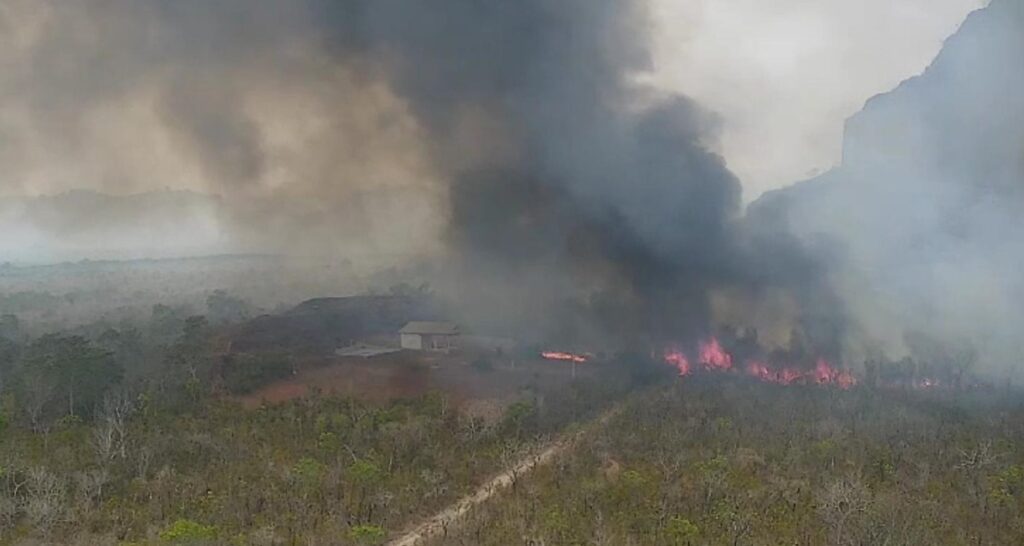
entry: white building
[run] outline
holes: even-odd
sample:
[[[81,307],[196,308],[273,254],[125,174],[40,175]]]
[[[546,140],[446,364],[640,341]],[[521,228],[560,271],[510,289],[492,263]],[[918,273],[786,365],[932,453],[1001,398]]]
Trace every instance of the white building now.
[[[404,349],[447,352],[458,347],[459,329],[457,325],[447,322],[413,321],[405,325],[400,331],[400,345]]]

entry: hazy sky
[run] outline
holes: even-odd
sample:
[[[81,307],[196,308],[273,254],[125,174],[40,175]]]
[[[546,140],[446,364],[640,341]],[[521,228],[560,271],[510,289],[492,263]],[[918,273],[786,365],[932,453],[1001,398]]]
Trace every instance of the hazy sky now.
[[[971,10],[981,7],[987,0],[652,0],[655,10],[655,67],[651,78],[660,85],[683,92],[721,117],[721,145],[729,166],[743,181],[745,202],[768,189],[784,186],[830,168],[838,161],[843,122],[873,95],[890,90],[901,81],[921,71]],[[81,98],[80,88],[100,93],[115,85],[120,73],[101,77],[88,76],[118,66],[118,58],[132,60],[136,46],[118,45],[115,37],[132,44],[140,38],[112,17],[93,22],[75,14],[91,4],[30,0],[0,0],[0,159],[5,175],[0,181],[0,194],[51,193],[76,187],[124,192],[166,187],[186,187],[217,192],[222,190],[204,180],[201,167],[176,144],[175,135],[160,125],[153,97],[161,90],[148,79],[108,101]],[[290,113],[281,127],[255,120],[267,138],[288,141],[315,140],[315,126]],[[60,107],[82,102],[91,108],[75,114],[76,125],[42,123],[40,119],[62,113]],[[37,42],[42,20],[64,21],[55,26],[60,40]],[[105,51],[99,36],[112,36],[116,54]],[[323,75],[324,85],[344,89],[348,83]],[[257,119],[269,110],[261,105],[248,105]],[[293,153],[299,166],[316,163],[305,155]],[[336,146],[336,141],[321,138],[320,147]],[[318,109],[302,106],[315,117],[323,118]],[[344,120],[343,126],[361,126],[359,121]],[[288,170],[302,176],[307,167]],[[372,147],[378,141],[356,138]],[[314,65],[318,58],[303,61]]]
[[[982,0],[653,0],[657,9],[656,78],[661,84],[683,91],[722,117],[722,150],[731,169],[743,180],[745,202],[756,198],[760,193],[809,177],[838,163],[843,123],[873,95],[890,90],[907,77],[920,73],[937,53],[944,39],[955,31],[968,13],[988,3]]]

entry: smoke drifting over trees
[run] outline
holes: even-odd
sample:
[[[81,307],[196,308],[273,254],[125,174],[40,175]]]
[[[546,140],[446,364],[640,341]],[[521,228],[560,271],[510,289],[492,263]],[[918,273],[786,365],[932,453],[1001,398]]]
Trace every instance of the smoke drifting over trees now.
[[[942,334],[968,323],[978,332],[993,307],[1007,324],[1016,324],[1020,287],[1006,275],[1019,268],[1017,201],[1021,167],[1020,90],[1021,7],[1006,0],[973,17],[926,74],[873,103],[850,123],[845,164],[822,179],[760,201],[748,219],[740,214],[740,184],[716,153],[716,121],[691,100],[640,84],[649,67],[647,3],[610,0],[415,3],[392,0],[288,2],[227,0],[67,2],[8,0],[0,11],[0,157],[2,194],[45,193],[84,186],[117,194],[182,187],[220,197],[198,211],[200,233],[231,249],[297,253],[411,256],[442,264],[432,282],[441,293],[457,296],[468,314],[529,336],[551,334],[583,342],[615,332],[616,342],[687,340],[722,322],[754,324],[781,345],[795,326],[811,349],[837,357],[876,342],[897,353],[906,328]],[[0,218],[21,231],[0,241],[6,250],[48,236],[112,239],[98,216],[48,224],[17,202],[0,207]]]
[[[221,197],[221,220],[242,247],[337,252],[353,250],[444,254],[455,258],[446,272],[459,271],[475,281],[460,288],[489,306],[516,301],[599,297],[609,311],[601,328],[635,323],[636,331],[692,331],[708,324],[707,289],[743,276],[733,225],[739,211],[740,184],[714,152],[714,119],[684,97],[659,94],[634,82],[648,67],[646,6],[640,2],[600,1],[450,2],[441,7],[390,1],[340,2],[311,0],[304,2],[109,2],[74,6],[11,4],[4,26],[33,28],[25,36],[11,38],[13,75],[6,78],[7,108],[22,124],[18,143],[34,154],[54,154],[78,178],[92,175],[89,185],[119,192],[147,186],[188,184]],[[63,174],[35,162],[12,170],[10,187],[45,187]],[[153,140],[126,148],[123,139],[138,132]],[[109,122],[143,124],[121,132]]]

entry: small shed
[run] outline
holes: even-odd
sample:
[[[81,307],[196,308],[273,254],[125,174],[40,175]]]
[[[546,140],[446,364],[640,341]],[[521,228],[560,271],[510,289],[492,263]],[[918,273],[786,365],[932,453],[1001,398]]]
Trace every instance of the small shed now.
[[[457,325],[447,322],[423,321],[414,321],[406,324],[400,331],[400,344],[403,349],[446,352],[458,347],[459,329]]]

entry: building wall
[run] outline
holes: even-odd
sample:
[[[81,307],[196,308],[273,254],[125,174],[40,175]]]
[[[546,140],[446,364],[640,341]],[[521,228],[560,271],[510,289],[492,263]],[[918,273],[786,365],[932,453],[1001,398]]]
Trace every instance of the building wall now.
[[[422,350],[423,348],[423,337],[418,334],[403,334],[400,335],[400,344],[403,349]]]
[[[400,344],[402,348],[414,350],[441,351],[447,351],[451,349],[457,348],[457,336],[443,335],[407,334],[400,334]]]
[[[424,348],[430,350],[447,351],[455,347],[454,336],[442,335],[432,335],[428,336],[423,336],[424,340],[423,341]]]

